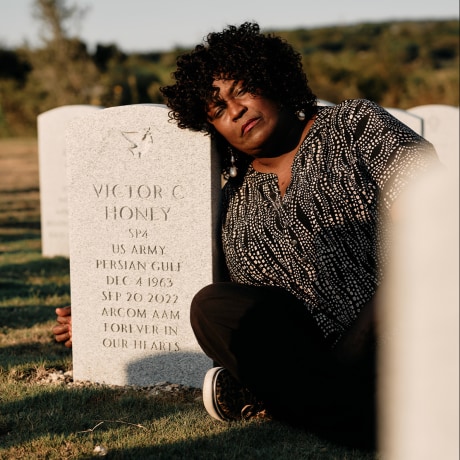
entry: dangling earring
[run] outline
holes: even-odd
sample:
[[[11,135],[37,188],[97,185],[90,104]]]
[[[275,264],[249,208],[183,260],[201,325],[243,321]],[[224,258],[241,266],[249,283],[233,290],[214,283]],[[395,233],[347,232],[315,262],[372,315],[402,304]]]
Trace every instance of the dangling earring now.
[[[228,175],[233,178],[237,176],[237,168],[235,164],[235,157],[233,151],[233,150],[229,145],[230,161],[230,166],[228,170]]]
[[[296,115],[299,120],[300,121],[304,121],[306,119],[306,115],[303,109],[299,109],[299,110],[295,112]]]

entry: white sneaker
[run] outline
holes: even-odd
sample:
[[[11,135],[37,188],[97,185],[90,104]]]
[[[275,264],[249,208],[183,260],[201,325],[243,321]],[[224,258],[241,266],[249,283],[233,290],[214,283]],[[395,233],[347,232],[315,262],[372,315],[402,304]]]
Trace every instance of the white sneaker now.
[[[202,394],[205,408],[211,417],[220,421],[228,421],[255,418],[263,418],[270,419],[270,417],[263,408],[262,404],[245,388],[231,376],[227,369],[220,367],[214,367],[207,371],[204,381]]]

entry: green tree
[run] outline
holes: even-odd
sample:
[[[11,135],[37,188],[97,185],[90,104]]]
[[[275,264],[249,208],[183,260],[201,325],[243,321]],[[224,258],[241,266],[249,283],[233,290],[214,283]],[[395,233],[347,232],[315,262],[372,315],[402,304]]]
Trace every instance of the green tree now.
[[[85,15],[87,11],[74,5],[70,6],[66,0],[35,0],[33,7],[33,16],[41,23],[41,46],[36,49],[27,48],[25,52],[32,67],[25,89],[37,105],[31,109],[37,114],[55,107],[72,104],[99,104],[99,95],[101,91],[99,84],[100,74],[89,53],[85,44],[77,37],[70,34],[71,24],[80,21]]]

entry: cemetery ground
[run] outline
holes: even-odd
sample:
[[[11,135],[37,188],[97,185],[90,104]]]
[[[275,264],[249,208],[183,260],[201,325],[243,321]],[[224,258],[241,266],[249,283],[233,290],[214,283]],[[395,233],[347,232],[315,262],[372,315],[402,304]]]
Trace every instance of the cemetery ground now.
[[[377,453],[344,448],[326,440],[275,422],[253,420],[228,424],[217,422],[207,415],[201,401],[201,390],[171,385],[140,388],[100,385],[71,381],[72,359],[70,350],[55,342],[50,329],[55,323],[55,308],[70,305],[69,260],[63,257],[44,258],[41,254],[38,164],[36,139],[0,139],[0,433],[0,459],[79,459],[103,456],[113,459],[321,459],[377,459]],[[291,375],[293,385],[301,384],[301,375]]]

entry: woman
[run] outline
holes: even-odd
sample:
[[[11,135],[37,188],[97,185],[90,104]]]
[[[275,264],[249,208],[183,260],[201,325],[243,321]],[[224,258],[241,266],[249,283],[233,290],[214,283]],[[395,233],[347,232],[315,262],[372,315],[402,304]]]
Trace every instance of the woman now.
[[[231,26],[218,33],[210,33],[204,43],[178,58],[173,84],[162,88],[172,118],[180,127],[209,134],[215,141],[222,158],[227,181],[223,189],[221,239],[229,280],[206,286],[194,297],[191,307],[191,323],[198,343],[216,365],[205,377],[203,392],[205,407],[219,421],[255,417],[270,417],[333,436],[343,442],[373,445],[375,432],[375,314],[377,290],[382,281],[390,240],[389,226],[398,196],[416,175],[421,174],[438,161],[431,145],[376,104],[365,100],[349,100],[335,106],[319,107],[302,68],[301,55],[279,37],[261,33],[256,23],[245,23],[238,27]],[[69,341],[69,317],[65,315],[56,338]]]

